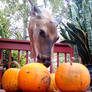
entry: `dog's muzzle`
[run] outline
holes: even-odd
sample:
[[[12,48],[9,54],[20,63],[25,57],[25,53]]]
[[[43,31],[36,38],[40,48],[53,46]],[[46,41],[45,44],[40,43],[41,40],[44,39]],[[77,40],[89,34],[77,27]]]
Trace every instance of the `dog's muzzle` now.
[[[41,57],[41,59],[38,55],[37,60],[37,62],[44,64],[47,68],[48,67],[51,65],[51,58],[50,57],[46,58]]]

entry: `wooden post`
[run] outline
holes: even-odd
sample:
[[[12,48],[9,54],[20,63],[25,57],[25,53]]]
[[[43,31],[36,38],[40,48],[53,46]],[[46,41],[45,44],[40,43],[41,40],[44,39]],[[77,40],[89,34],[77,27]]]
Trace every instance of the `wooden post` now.
[[[28,51],[26,51],[26,65],[28,62]]]
[[[59,52],[57,52],[57,68],[59,65]]]
[[[11,50],[9,50],[9,57],[8,68],[10,68],[11,62]]]
[[[18,50],[18,64],[20,60],[20,50]]]

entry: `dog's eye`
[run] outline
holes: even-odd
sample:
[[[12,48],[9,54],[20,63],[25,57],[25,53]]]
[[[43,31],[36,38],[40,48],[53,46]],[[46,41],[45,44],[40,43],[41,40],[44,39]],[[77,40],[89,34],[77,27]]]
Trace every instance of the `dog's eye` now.
[[[40,28],[40,33],[39,31],[40,36],[45,37],[45,31],[41,29]]]

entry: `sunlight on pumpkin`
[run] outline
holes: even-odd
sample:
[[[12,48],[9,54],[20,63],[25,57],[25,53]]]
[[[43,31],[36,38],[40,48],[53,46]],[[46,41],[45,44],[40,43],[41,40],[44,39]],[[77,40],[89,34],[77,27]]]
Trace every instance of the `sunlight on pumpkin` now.
[[[59,90],[56,85],[55,80],[55,73],[51,73],[50,75],[51,79],[50,85],[47,92],[59,92]]]
[[[58,68],[55,75],[55,81],[58,88],[62,91],[65,91],[69,92],[67,91],[71,92],[70,91],[74,92],[78,92],[87,90],[89,88],[90,84],[90,74],[88,70],[84,65],[77,63],[71,63],[73,64],[67,63],[63,63],[65,64],[61,64]]]
[[[37,63],[29,63],[31,64],[27,64],[23,66],[20,70],[19,74],[18,79],[19,88],[24,91],[29,92],[29,91],[34,92],[45,92],[49,86],[50,84],[50,74],[48,70],[43,64]]]
[[[5,89],[7,91],[14,91],[12,92],[17,91],[19,90],[18,87],[18,74],[20,69],[16,68],[10,68],[8,69],[4,72],[4,73],[2,77],[2,85],[3,89]]]

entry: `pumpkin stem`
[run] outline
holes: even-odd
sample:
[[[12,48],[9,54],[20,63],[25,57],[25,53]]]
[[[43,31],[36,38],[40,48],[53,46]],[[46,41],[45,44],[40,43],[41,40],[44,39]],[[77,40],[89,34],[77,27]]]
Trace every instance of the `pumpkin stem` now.
[[[70,62],[70,65],[72,65],[72,62]]]
[[[70,59],[70,65],[72,65],[72,61]]]
[[[17,68],[21,68],[20,64],[16,61],[12,61],[12,62]]]

